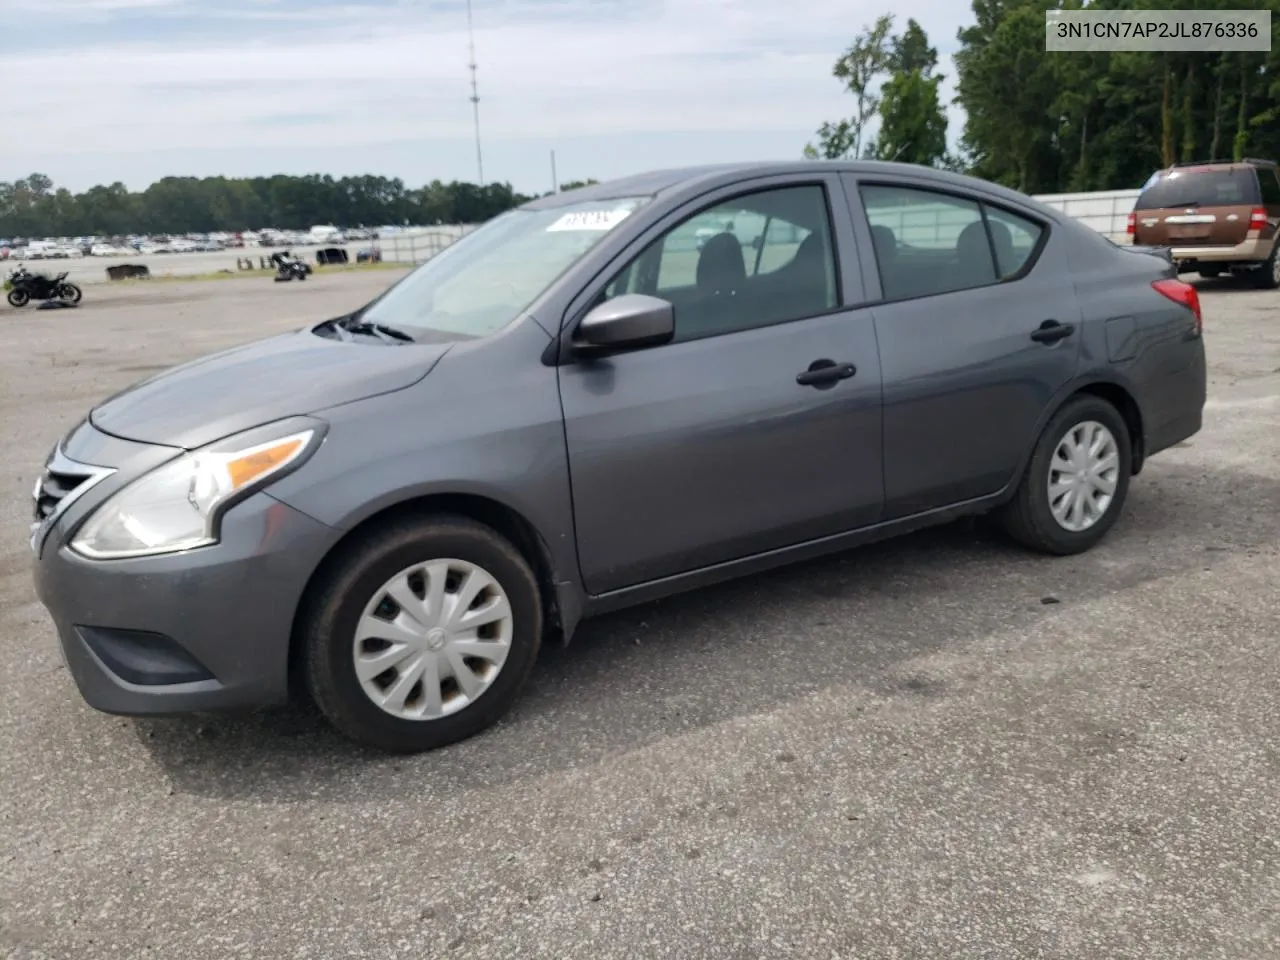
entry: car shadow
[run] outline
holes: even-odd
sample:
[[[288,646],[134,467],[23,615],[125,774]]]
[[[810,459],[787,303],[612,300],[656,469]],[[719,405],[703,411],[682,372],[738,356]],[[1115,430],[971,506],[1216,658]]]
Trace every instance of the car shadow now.
[[[1256,285],[1252,276],[1245,274],[1236,275],[1230,274],[1223,274],[1214,278],[1207,278],[1195,273],[1181,274],[1179,278],[1189,283],[1200,292],[1206,293],[1217,292],[1240,291],[1267,292]]]
[[[133,720],[136,734],[168,776],[175,791],[232,800],[282,804],[304,799],[344,803],[402,794],[408,782],[424,798],[498,785],[582,767],[714,724],[780,709],[800,697],[838,685],[873,696],[942,697],[947,692],[903,665],[943,649],[955,650],[996,631],[1030,633],[1061,604],[1084,603],[1124,592],[1144,583],[1211,568],[1225,558],[1266,549],[1280,538],[1280,480],[1251,474],[1156,461],[1134,484],[1124,516],[1103,544],[1083,556],[1051,559],[1016,548],[986,522],[962,522],[622,611],[584,624],[570,647],[545,648],[523,696],[505,720],[480,736],[439,751],[410,757],[391,757],[353,746],[333,732],[311,707],[237,717]]]

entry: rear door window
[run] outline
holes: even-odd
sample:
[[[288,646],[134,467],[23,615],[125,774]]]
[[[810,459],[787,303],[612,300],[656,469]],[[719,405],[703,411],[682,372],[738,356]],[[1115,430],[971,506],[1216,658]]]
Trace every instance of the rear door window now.
[[[1199,170],[1193,169],[1176,169],[1161,176],[1139,196],[1134,209],[1145,210],[1199,206],[1203,207],[1251,205],[1260,202],[1258,176],[1252,170],[1242,169],[1235,170],[1227,169]]]
[[[870,232],[884,298],[890,302],[985,286],[1016,277],[1028,268],[1047,228],[1013,212],[944,192],[900,186],[865,184],[858,187]]]

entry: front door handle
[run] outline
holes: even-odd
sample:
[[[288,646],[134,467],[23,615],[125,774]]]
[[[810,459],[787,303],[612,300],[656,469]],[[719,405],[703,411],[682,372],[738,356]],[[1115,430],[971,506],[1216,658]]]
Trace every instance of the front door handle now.
[[[840,380],[848,379],[856,374],[856,366],[851,363],[839,363],[825,358],[814,361],[807,370],[800,373],[796,376],[796,382],[801,385],[812,386],[826,386],[833,385]]]
[[[1037,330],[1029,335],[1033,341],[1044,344],[1052,344],[1071,336],[1075,331],[1075,326],[1071,324],[1066,324],[1050,319],[1043,322]]]

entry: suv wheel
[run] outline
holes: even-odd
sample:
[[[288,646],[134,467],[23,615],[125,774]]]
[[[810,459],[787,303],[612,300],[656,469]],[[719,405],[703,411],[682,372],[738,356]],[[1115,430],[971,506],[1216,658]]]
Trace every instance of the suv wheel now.
[[[1263,289],[1275,289],[1280,287],[1280,239],[1276,240],[1268,260],[1253,274],[1257,286]]]
[[[541,639],[542,609],[536,578],[518,550],[492,530],[462,516],[413,517],[376,530],[349,550],[316,592],[302,624],[308,686],[319,708],[340,732],[360,743],[394,753],[415,753],[441,747],[474,735],[496,722],[513,705],[534,663]]]
[[[1002,520],[1007,531],[1016,541],[1032,549],[1056,555],[1071,555],[1090,549],[1106,535],[1124,506],[1131,474],[1131,442],[1127,426],[1115,407],[1100,398],[1083,394],[1067,402],[1045,427],[1012,501],[1006,506]]]

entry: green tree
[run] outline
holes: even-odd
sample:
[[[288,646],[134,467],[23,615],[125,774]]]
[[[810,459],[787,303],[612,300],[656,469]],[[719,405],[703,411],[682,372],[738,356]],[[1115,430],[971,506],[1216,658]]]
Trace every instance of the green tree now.
[[[854,42],[833,66],[832,73],[854,97],[854,112],[851,117],[834,122],[824,122],[817,131],[817,142],[806,145],[803,155],[809,159],[841,159],[862,154],[864,133],[868,122],[877,113],[880,103],[879,82],[888,68],[891,51],[889,39],[894,17],[884,14],[855,38]]]
[[[938,165],[946,153],[947,118],[940,105],[938,90],[942,76],[927,77],[918,69],[893,76],[883,87],[883,98],[880,110],[882,121],[876,144],[878,158],[932,166]]]
[[[925,32],[914,19],[910,19],[903,34],[891,40],[887,63],[892,75],[882,86],[879,110],[881,122],[874,154],[881,159],[935,166],[941,162],[946,152],[947,118],[940,104],[939,87],[943,77],[934,73],[937,63],[937,50],[930,47]]]

